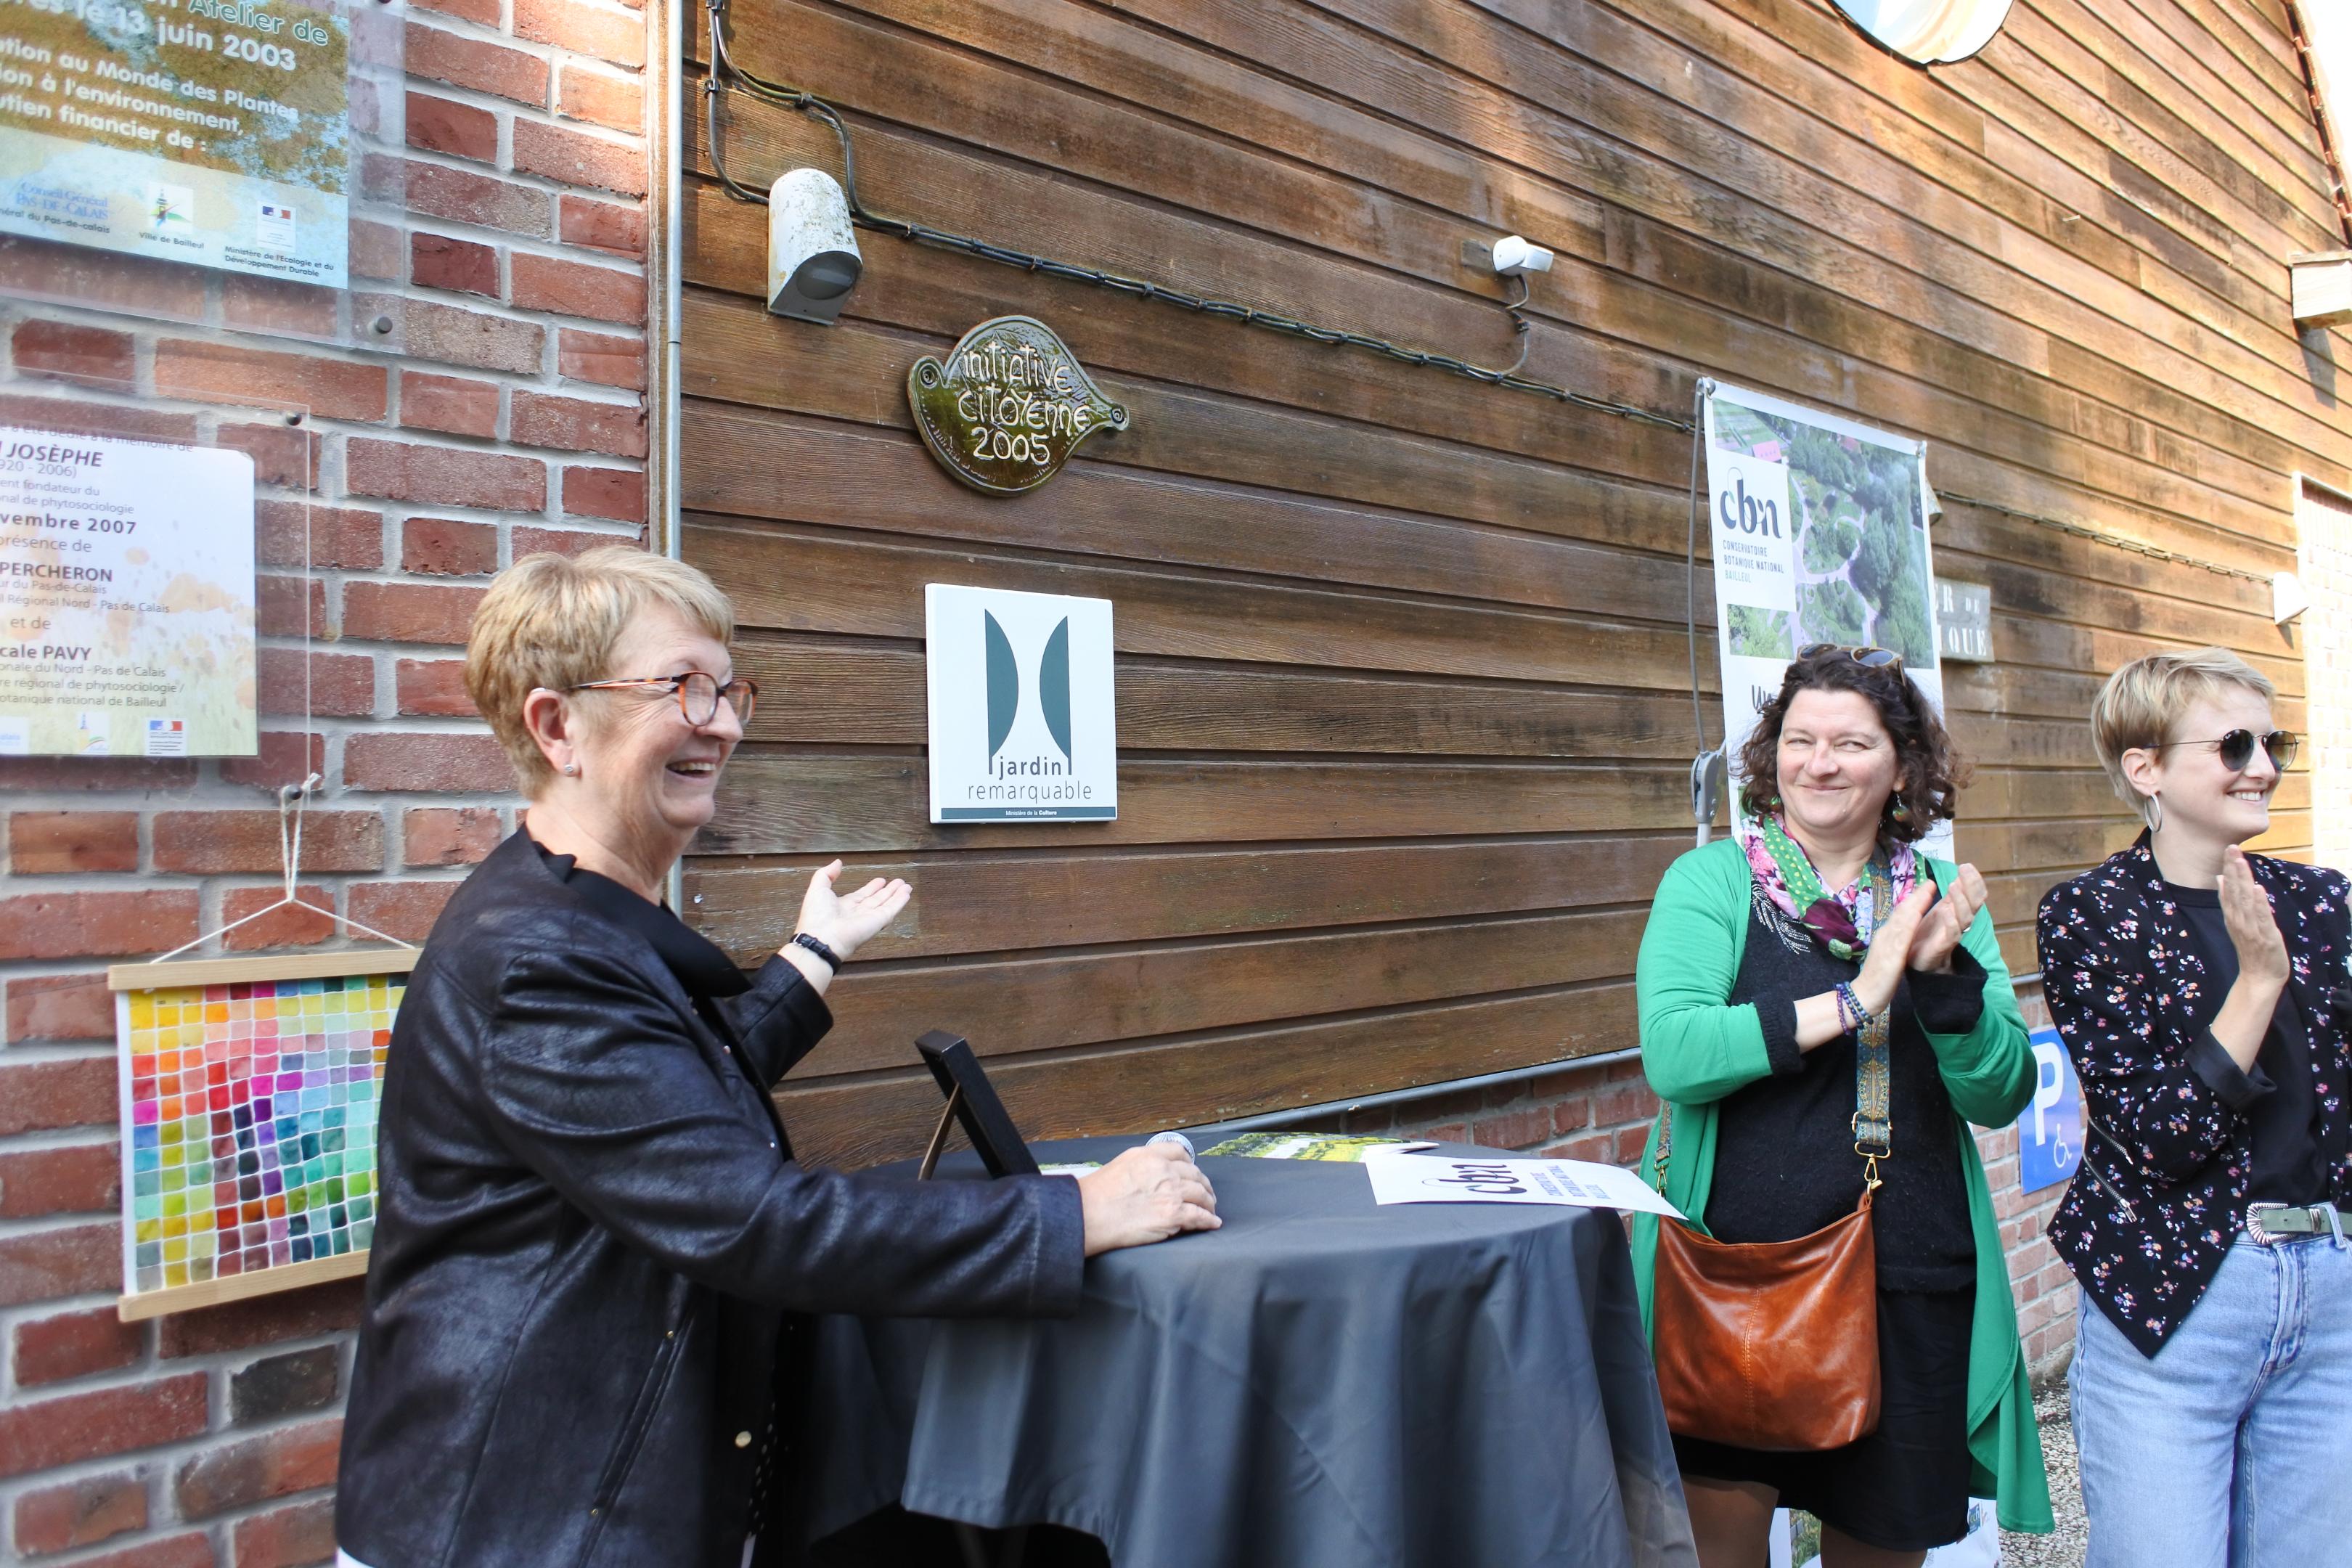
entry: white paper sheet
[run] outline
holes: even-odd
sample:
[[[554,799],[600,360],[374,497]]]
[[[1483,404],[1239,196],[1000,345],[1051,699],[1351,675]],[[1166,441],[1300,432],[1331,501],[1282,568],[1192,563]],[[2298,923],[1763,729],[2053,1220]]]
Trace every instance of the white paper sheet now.
[[[1613,1166],[1580,1161],[1528,1159],[1470,1159],[1413,1153],[1375,1152],[1363,1161],[1377,1204],[1453,1203],[1524,1204],[1595,1207],[1654,1213],[1680,1219],[1680,1212],[1631,1173]]]

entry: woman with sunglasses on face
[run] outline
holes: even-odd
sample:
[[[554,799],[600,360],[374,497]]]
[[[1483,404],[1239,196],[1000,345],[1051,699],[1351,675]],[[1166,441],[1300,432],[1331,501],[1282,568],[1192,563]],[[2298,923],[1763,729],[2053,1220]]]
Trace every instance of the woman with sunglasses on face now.
[[[1670,1416],[1702,1568],[1764,1568],[1774,1507],[1805,1508],[1822,1520],[1825,1568],[1916,1568],[1927,1550],[1966,1535],[1970,1495],[1995,1495],[2005,1527],[2049,1531],[2048,1500],[1999,1226],[1969,1124],[2005,1125],[2034,1088],[2032,1058],[1976,870],[1918,854],[1915,841],[1954,812],[1958,764],[1940,719],[1888,650],[1818,645],[1801,650],[1742,748],[1741,831],[1678,858],[1657,892],[1636,963],[1644,1074],[1664,1104],[1643,1159],[1667,1195],[1713,1242],[1685,1244],[1648,1215],[1633,1219],[1634,1263]],[[1767,1410],[1700,1321],[1682,1313],[1677,1258],[1725,1243],[1727,1274],[1710,1288],[1754,1310],[1758,1250],[1859,1221],[1875,1250],[1875,1277],[1800,1279],[1807,1305],[1756,1349],[1812,1363],[1860,1356],[1874,1325],[1876,1356],[1848,1386],[1878,1387],[1874,1425],[1866,1396],[1836,1410]]]
[[[378,1207],[341,1454],[335,1528],[344,1568],[727,1567],[778,1560],[798,1535],[784,1515],[787,1483],[806,1468],[789,1449],[810,1312],[940,1316],[1064,1315],[1077,1310],[1085,1257],[1217,1226],[1213,1194],[1184,1151],[1133,1149],[1091,1174],[918,1183],[814,1170],[798,1163],[768,1091],[826,1032],[835,971],[909,901],[907,883],[878,879],[836,893],[837,861],[812,877],[790,940],[750,976],[660,903],[668,870],[715,810],[717,780],[751,717],[756,689],[732,673],[732,607],[701,572],[632,547],[520,560],[494,582],[476,613],[467,656],[467,689],[512,759],[529,803],[528,820],[472,873],[445,908],[411,976],[389,1048],[377,1152]]]
[[[2045,999],[2078,1070],[2088,1131],[2083,1163],[2049,1230],[2084,1290],[2070,1380],[2094,1568],[2305,1568],[2352,1553],[2352,1259],[2342,1216],[2352,1209],[2347,967],[2352,946],[2345,876],[2246,852],[2240,846],[2268,829],[2270,799],[2296,751],[2296,737],[2273,726],[2272,683],[2233,653],[2210,648],[2137,659],[2108,679],[2091,710],[2095,751],[2119,794],[2139,810],[2147,827],[2130,847],[2048,894],[2037,921]]]

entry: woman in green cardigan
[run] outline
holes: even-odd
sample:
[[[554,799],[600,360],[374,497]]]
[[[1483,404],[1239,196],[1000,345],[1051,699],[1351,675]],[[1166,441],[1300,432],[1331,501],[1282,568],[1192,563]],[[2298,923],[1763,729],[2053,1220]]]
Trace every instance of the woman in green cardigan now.
[[[2020,1113],[2037,1082],[2032,1058],[1976,870],[1915,853],[1912,843],[1954,810],[1956,762],[1942,723],[1891,651],[1817,645],[1801,653],[1741,752],[1743,832],[1681,857],[1663,879],[1639,952],[1637,986],[1645,1075],[1664,1104],[1643,1159],[1665,1196],[1722,1242],[1794,1240],[1853,1212],[1864,1189],[1864,1161],[1856,1153],[1857,1035],[1884,1039],[1890,1073],[1883,1183],[1873,1201],[1883,1411],[1876,1430],[1843,1448],[1772,1453],[1675,1436],[1702,1568],[1763,1568],[1771,1510],[1801,1507],[1822,1519],[1824,1568],[1916,1568],[1927,1550],[1965,1535],[1969,1496],[1993,1494],[2004,1528],[2048,1531],[2053,1521],[1999,1226],[1969,1125],[2003,1126]],[[1660,1221],[1635,1216],[1633,1254],[1646,1321]]]

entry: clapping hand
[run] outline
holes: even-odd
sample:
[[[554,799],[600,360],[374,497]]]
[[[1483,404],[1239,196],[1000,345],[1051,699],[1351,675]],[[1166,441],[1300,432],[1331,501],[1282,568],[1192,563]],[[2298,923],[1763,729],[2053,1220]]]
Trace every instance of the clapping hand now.
[[[2244,851],[2234,845],[2224,849],[2221,895],[2225,924],[2236,951],[2241,974],[2272,987],[2283,986],[2290,971],[2285,947],[2268,895],[2254,879]]]
[[[1983,879],[1973,864],[1962,864],[1941,899],[1921,917],[1910,948],[1908,968],[1935,973],[1948,973],[1952,965],[1952,953],[1965,936],[1988,897]]]
[[[833,884],[845,867],[838,858],[814,873],[804,896],[796,930],[818,939],[845,960],[903,910],[911,897],[911,885],[901,879],[875,879],[845,896],[836,894]]]
[[[1881,921],[1872,937],[1861,971],[1852,983],[1855,997],[1871,1016],[1884,1012],[1891,1005],[1905,970],[1913,965],[1915,949],[1936,890],[1932,881],[1923,878],[1909,895],[1898,902],[1892,912]]]

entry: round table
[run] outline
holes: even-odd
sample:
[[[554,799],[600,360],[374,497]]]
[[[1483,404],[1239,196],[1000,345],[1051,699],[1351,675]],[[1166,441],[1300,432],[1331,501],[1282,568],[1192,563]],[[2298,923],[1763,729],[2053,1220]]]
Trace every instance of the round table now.
[[[1696,1568],[1689,1522],[1640,1321],[1622,1225],[1612,1211],[1485,1205],[1375,1205],[1365,1172],[1354,1164],[1209,1157],[1201,1163],[1218,1191],[1223,1228],[1090,1259],[1080,1312],[1071,1320],[819,1320],[794,1490],[811,1542],[889,1505],[982,1527],[1059,1524],[1102,1540],[1116,1568]],[[1139,1137],[1039,1143],[1040,1163],[1106,1161]],[[941,1161],[940,1179],[985,1179],[969,1153]]]

